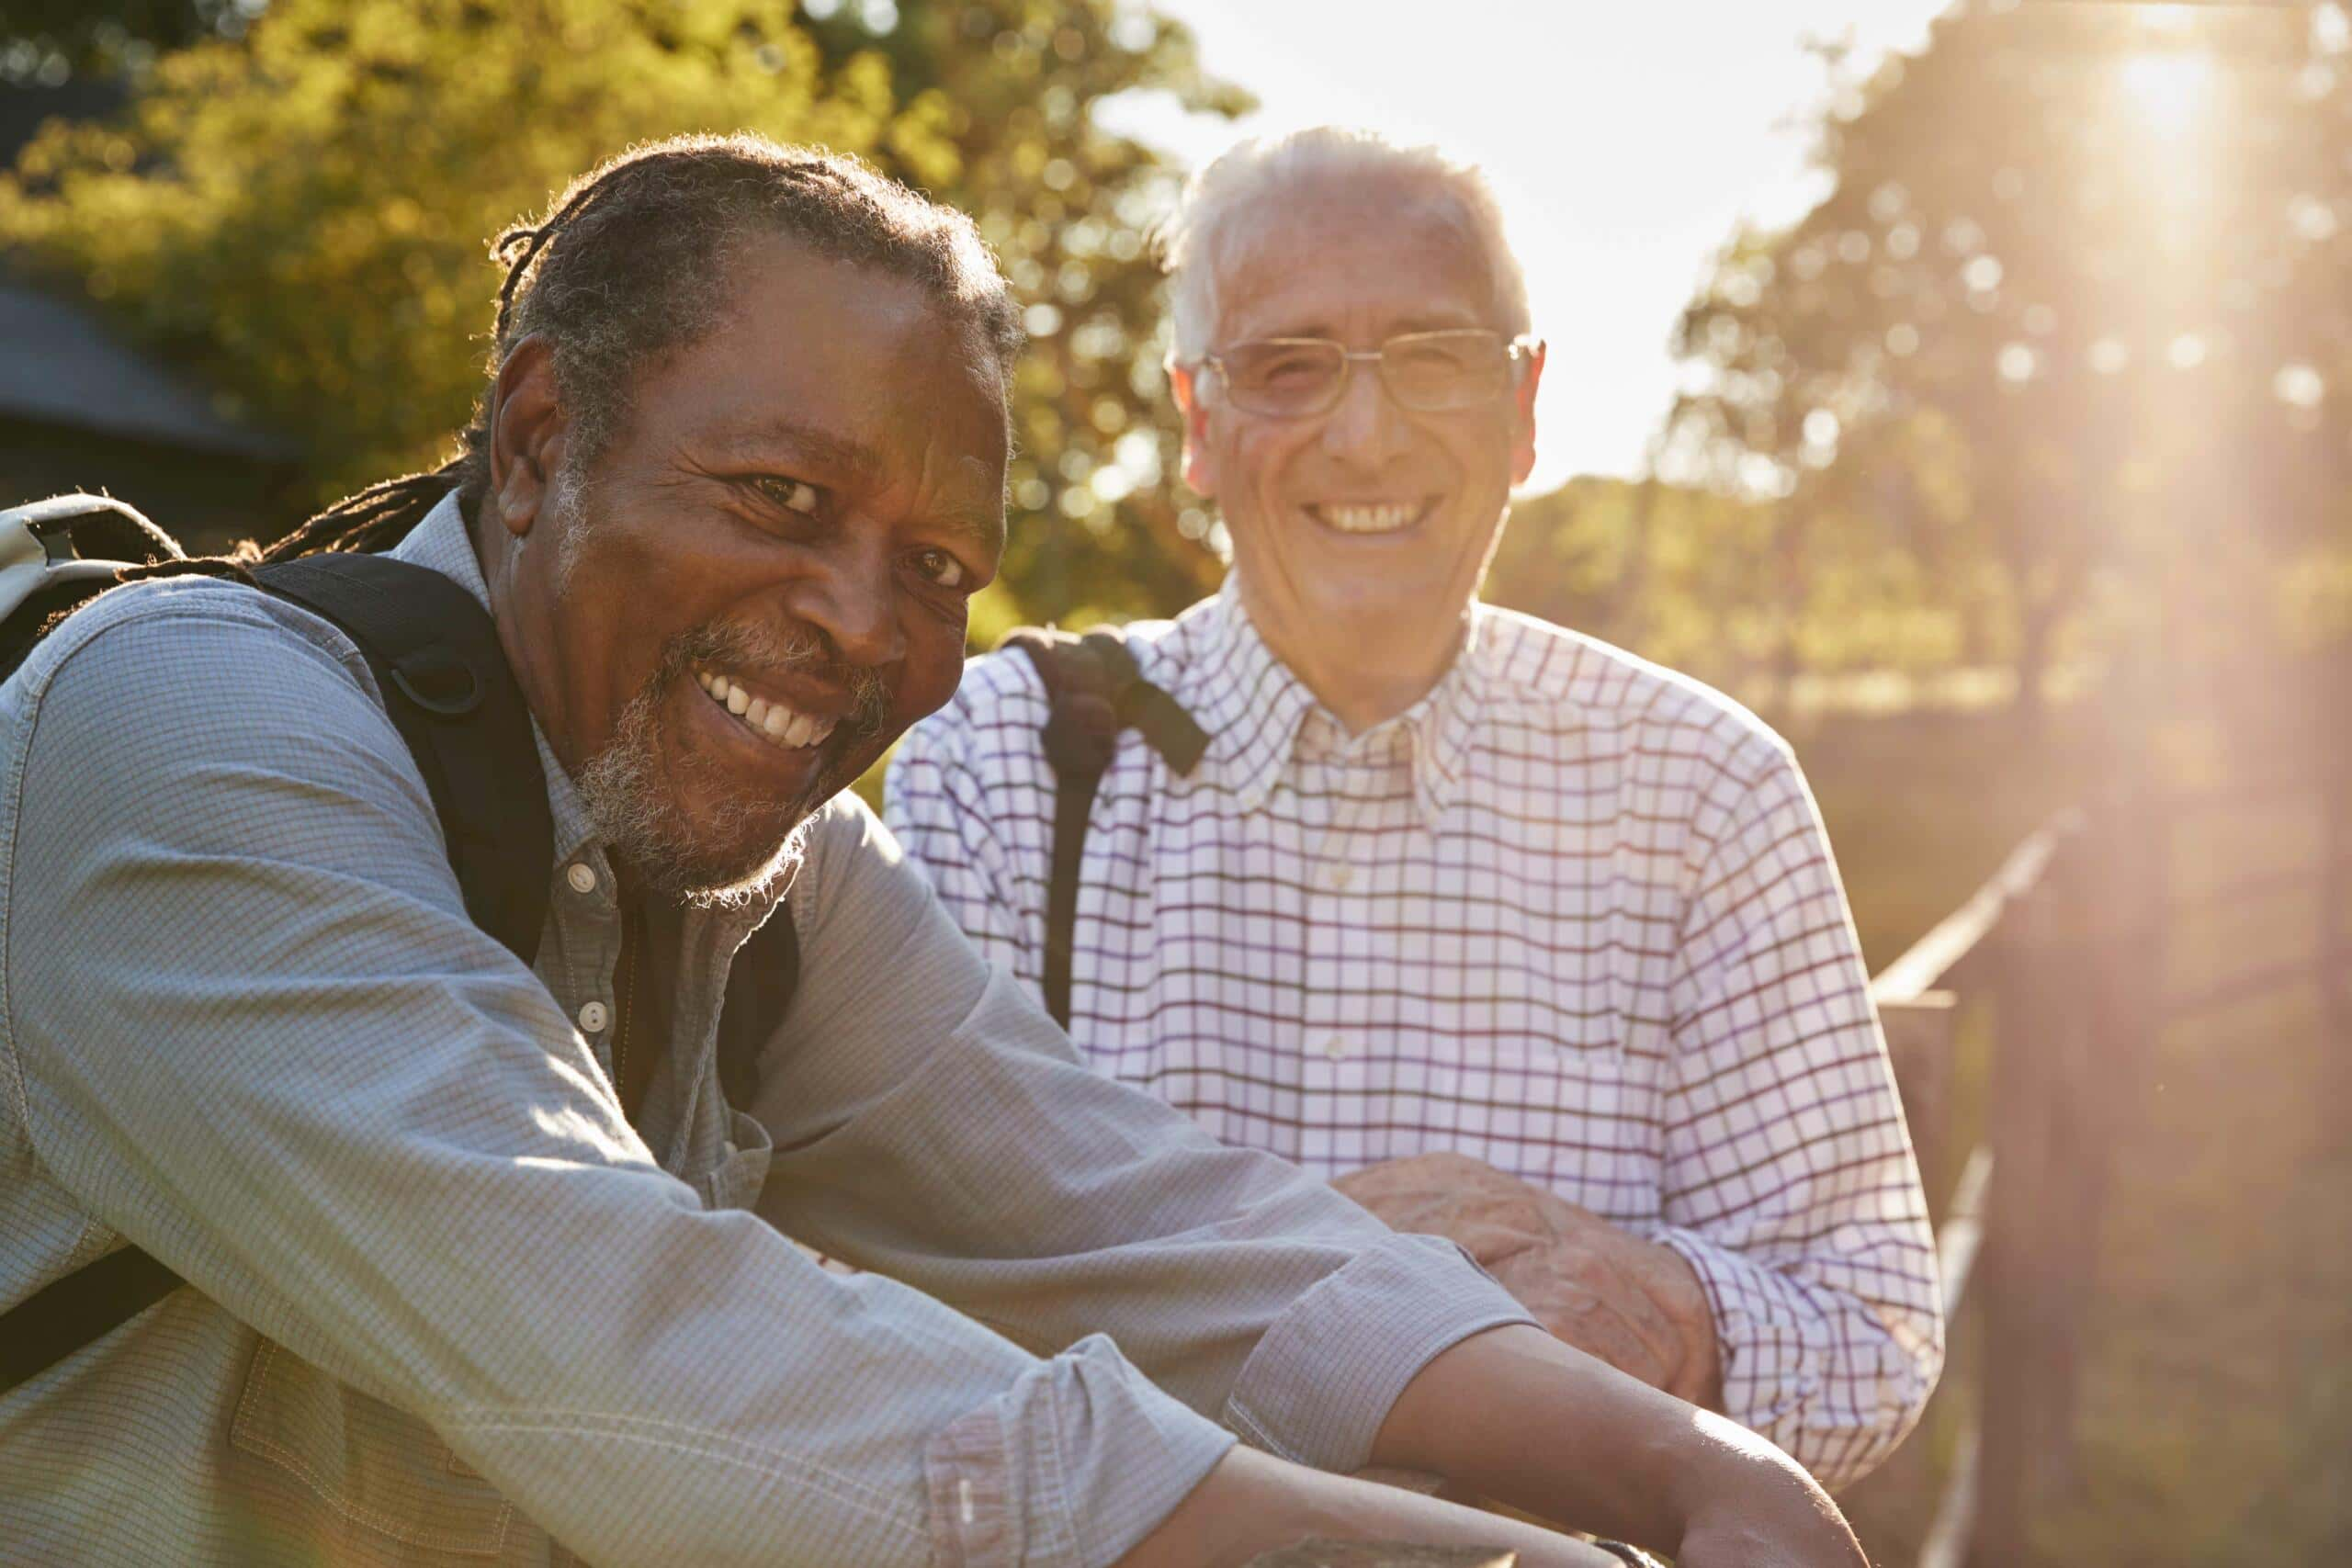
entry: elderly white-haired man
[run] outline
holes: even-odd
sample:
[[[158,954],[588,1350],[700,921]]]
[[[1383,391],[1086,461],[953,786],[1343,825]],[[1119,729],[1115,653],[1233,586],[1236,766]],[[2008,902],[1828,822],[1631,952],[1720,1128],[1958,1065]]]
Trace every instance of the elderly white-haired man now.
[[[1175,327],[1169,373],[1185,430],[1184,479],[1220,508],[1234,558],[1223,592],[1173,619],[1124,629],[1143,680],[1170,694],[1208,735],[1199,764],[1182,772],[1130,730],[1102,774],[1083,841],[1067,984],[1069,1031],[1098,1068],[1169,1099],[1226,1141],[1286,1156],[1397,1225],[1459,1240],[1559,1337],[1770,1437],[1832,1485],[1865,1472],[1907,1431],[1939,1374],[1943,1337],[1922,1193],[1839,879],[1815,806],[1788,745],[1730,699],[1592,638],[1476,602],[1515,485],[1534,462],[1534,396],[1546,363],[1493,192],[1474,167],[1367,134],[1324,129],[1237,147],[1198,175],[1166,234]],[[1045,982],[1057,781],[1041,738],[1049,702],[1033,660],[1003,652],[970,663],[954,703],[910,734],[887,790],[890,823],[982,951],[1032,987]]]

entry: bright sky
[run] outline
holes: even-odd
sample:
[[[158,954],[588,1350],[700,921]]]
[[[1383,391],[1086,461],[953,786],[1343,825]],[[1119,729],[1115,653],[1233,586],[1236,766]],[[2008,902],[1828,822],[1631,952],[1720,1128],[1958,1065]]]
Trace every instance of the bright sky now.
[[[1576,473],[1632,474],[1675,393],[1676,369],[1666,346],[1677,315],[1714,253],[1743,216],[1778,222],[1801,215],[1819,193],[1804,170],[1809,138],[1789,121],[1823,96],[1823,73],[1800,39],[1851,34],[1868,60],[1890,48],[1917,49],[1941,0],[1153,0],[1159,9],[1193,26],[1206,69],[1255,93],[1262,108],[1238,124],[1185,116],[1162,96],[1114,105],[1110,122],[1196,165],[1241,135],[1274,133],[1325,121],[1371,126],[1402,141],[1431,141],[1483,164],[1498,189],[1529,280],[1536,330],[1550,341],[1549,365],[1539,407],[1539,461],[1530,489],[1550,489]]]

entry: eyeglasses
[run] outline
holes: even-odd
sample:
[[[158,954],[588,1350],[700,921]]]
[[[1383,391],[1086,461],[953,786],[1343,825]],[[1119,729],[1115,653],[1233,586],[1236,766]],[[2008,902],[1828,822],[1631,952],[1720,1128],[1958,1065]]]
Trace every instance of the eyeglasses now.
[[[1246,341],[1199,361],[1216,371],[1232,405],[1244,412],[1275,417],[1310,417],[1327,412],[1339,404],[1356,362],[1376,362],[1386,391],[1405,409],[1424,412],[1452,412],[1474,407],[1500,396],[1515,381],[1514,368],[1534,352],[1534,339],[1509,339],[1485,328],[1408,333],[1387,339],[1376,351],[1351,351],[1333,340],[1306,337],[1279,337]]]

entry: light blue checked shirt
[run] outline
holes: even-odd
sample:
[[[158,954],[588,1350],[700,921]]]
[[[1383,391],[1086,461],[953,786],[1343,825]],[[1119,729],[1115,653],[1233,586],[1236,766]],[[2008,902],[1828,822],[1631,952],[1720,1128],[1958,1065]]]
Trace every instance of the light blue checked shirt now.
[[[620,1114],[606,1047],[621,920],[611,866],[543,742],[560,854],[536,974],[467,921],[427,795],[350,641],[297,607],[230,583],[190,579],[120,590],[66,623],[0,692],[0,1308],[131,1240],[196,1283],[0,1400],[0,1555],[12,1563],[416,1562],[1103,1564],[1140,1540],[1241,1436],[1310,1464],[1357,1466],[1396,1393],[1433,1354],[1521,1312],[1451,1247],[1396,1235],[1280,1160],[1222,1146],[1158,1102],[1088,1071],[1019,986],[982,962],[870,814],[843,798],[815,821],[788,908],[803,945],[803,982],[766,1055],[759,1104],[729,1109],[718,1092],[713,1035],[731,954],[767,910],[651,913],[670,1047],[635,1130]],[[401,551],[484,594],[458,511],[445,502]],[[849,1278],[820,1269],[787,1235],[870,1270]]]

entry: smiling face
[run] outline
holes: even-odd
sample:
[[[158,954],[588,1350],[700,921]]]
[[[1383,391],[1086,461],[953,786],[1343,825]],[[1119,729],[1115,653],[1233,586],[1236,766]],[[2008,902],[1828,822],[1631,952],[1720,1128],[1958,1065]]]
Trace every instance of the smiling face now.
[[[1355,363],[1340,402],[1325,415],[1284,419],[1232,408],[1209,367],[1177,375],[1177,396],[1186,417],[1186,479],[1218,502],[1232,542],[1235,574],[1251,619],[1271,647],[1351,723],[1384,715],[1351,711],[1342,694],[1356,672],[1384,667],[1417,698],[1450,661],[1504,517],[1510,488],[1532,466],[1532,406],[1541,356],[1502,395],[1471,409],[1432,413],[1405,410],[1388,393],[1371,362]],[[1488,262],[1441,199],[1366,179],[1300,195],[1285,190],[1234,226],[1248,241],[1217,272],[1216,352],[1255,338],[1319,336],[1366,353],[1399,333],[1455,328],[1509,330],[1499,319]]]
[[[575,478],[545,359],[503,371],[493,429],[495,526],[481,533],[506,649],[549,740],[628,873],[648,887],[679,897],[718,899],[772,873],[795,826],[873,762],[896,736],[951,696],[961,672],[968,596],[993,577],[1001,547],[1005,439],[1001,374],[984,342],[947,321],[915,283],[825,257],[786,239],[760,239],[733,259],[735,302],[716,332],[640,373],[625,423]]]

